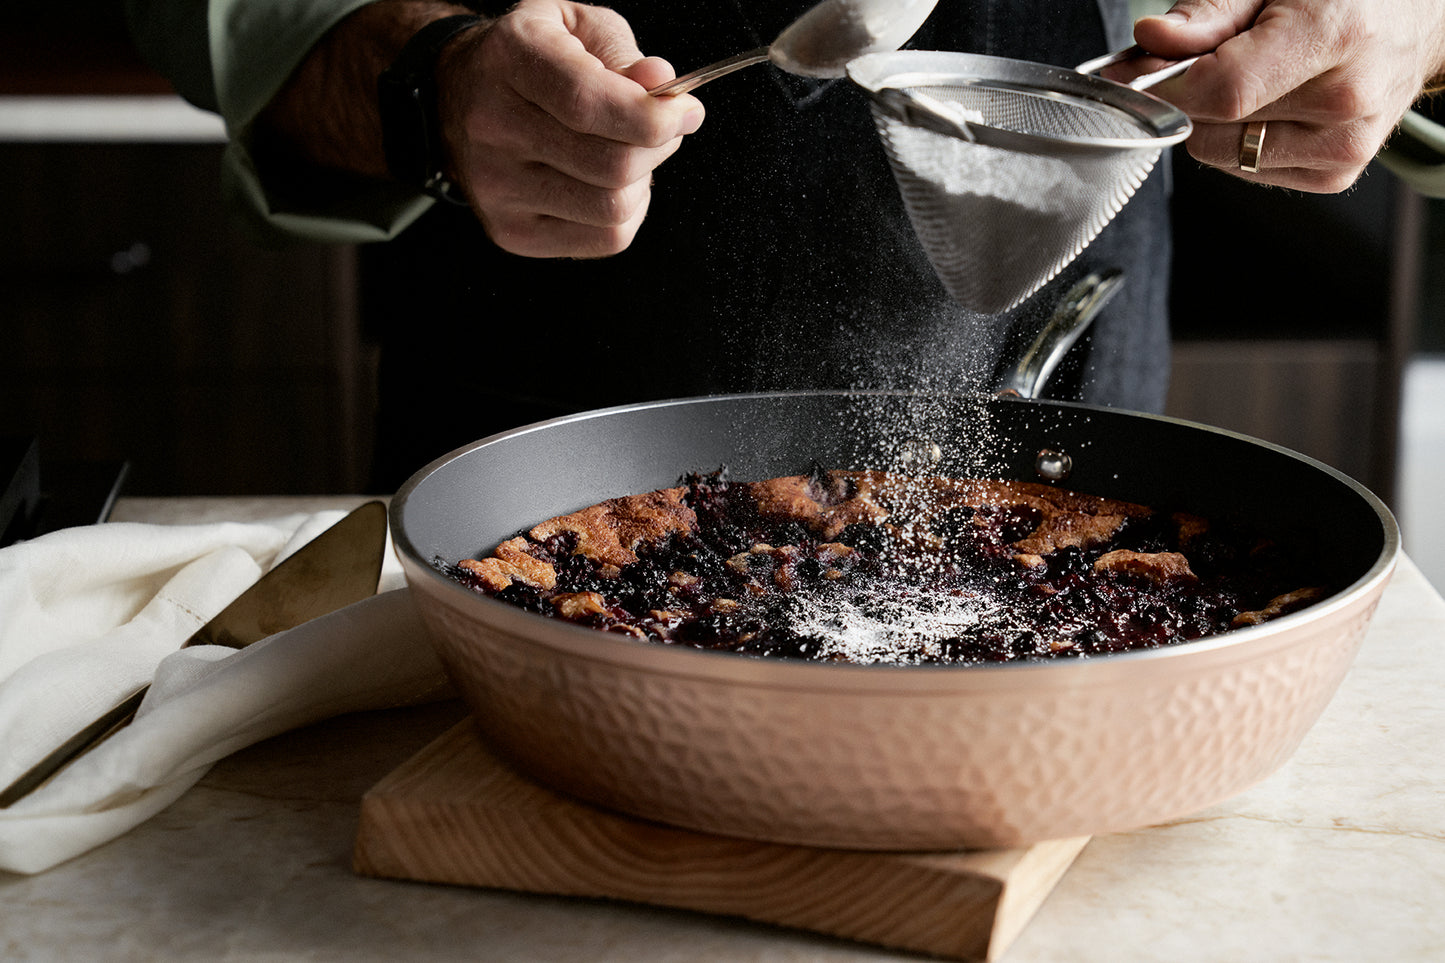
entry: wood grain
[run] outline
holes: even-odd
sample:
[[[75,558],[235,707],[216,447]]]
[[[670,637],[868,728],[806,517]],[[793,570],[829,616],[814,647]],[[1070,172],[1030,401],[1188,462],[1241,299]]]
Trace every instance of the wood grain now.
[[[364,796],[354,855],[354,870],[364,875],[646,903],[740,917],[968,961],[997,958],[1021,930],[1088,840],[1083,838],[1055,841],[1019,849],[949,853],[874,853],[827,850],[726,838],[659,825],[593,808],[532,783],[496,759],[467,720],[452,729],[383,780]]]

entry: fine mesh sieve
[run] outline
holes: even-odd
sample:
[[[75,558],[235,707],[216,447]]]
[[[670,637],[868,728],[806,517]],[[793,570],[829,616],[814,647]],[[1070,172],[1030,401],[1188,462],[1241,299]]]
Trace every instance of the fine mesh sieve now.
[[[1178,64],[1126,86],[1082,72],[1125,58],[1124,51],[1072,69],[981,55],[925,51],[900,51],[865,56],[848,64],[849,77],[870,93],[874,118],[916,234],[951,297],[964,307],[988,315],[1017,307],[1077,257],[1128,201],[1155,164],[1163,148],[1182,141],[1192,129],[1188,118],[1177,108],[1139,89],[1187,66]]]

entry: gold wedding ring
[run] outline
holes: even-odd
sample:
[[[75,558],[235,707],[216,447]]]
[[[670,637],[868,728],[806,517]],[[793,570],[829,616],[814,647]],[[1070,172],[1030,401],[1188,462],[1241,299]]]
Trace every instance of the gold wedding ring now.
[[[1265,138],[1267,122],[1263,121],[1249,122],[1245,127],[1239,155],[1239,165],[1242,172],[1253,173],[1258,172],[1263,143]]]

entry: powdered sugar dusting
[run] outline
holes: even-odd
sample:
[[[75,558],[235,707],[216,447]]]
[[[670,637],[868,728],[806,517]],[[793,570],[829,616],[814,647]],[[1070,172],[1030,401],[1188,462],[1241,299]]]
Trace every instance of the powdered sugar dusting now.
[[[819,658],[865,664],[919,664],[950,661],[944,644],[990,631],[1015,635],[1024,630],[1002,600],[983,593],[949,594],[882,590],[869,588],[837,593],[790,597],[787,620],[792,631],[817,641]]]

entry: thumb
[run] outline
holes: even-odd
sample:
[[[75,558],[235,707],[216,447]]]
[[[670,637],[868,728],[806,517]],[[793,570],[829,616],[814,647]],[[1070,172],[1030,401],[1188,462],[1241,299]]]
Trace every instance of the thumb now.
[[[619,68],[617,72],[635,81],[645,88],[650,89],[674,79],[675,71],[666,61],[656,57],[646,57]]]
[[[566,10],[571,15],[570,30],[590,53],[600,61],[610,70],[616,71],[643,59],[630,25],[622,16],[607,8],[568,3]]]
[[[1254,21],[1265,5],[1264,0],[1179,0],[1168,12],[1140,18],[1135,24],[1134,35],[1136,42],[1147,51],[1164,58],[1180,59],[1213,51],[1227,40],[1245,31]]]

